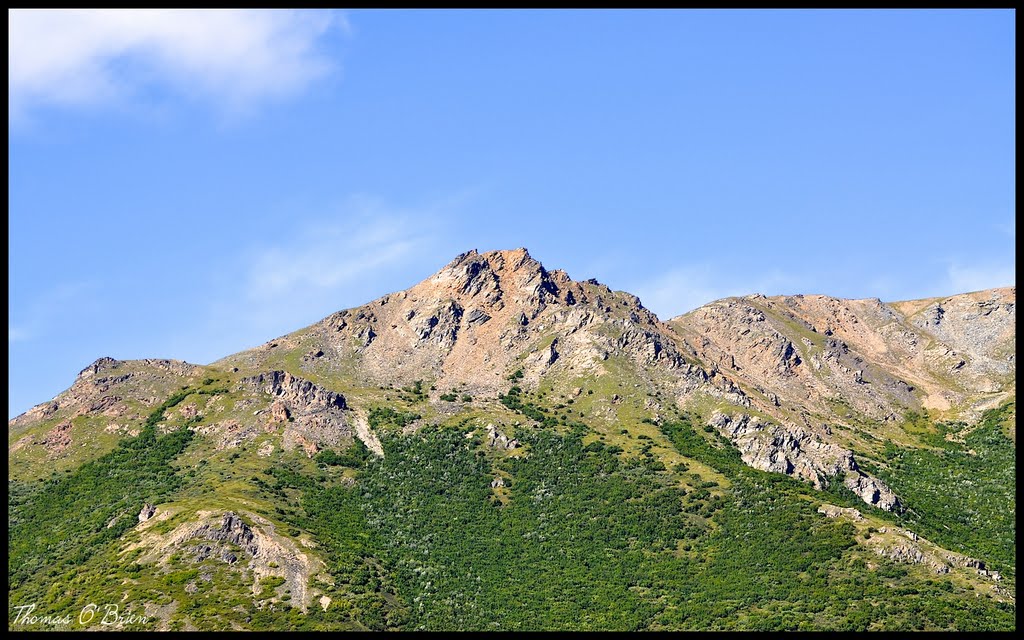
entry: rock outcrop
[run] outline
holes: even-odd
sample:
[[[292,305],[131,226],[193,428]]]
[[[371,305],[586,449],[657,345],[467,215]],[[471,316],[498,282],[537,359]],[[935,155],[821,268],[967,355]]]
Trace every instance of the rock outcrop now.
[[[346,415],[348,407],[345,399],[342,395],[284,371],[277,370],[242,379],[242,385],[274,397],[270,405],[269,418],[272,424],[283,424],[282,447],[288,451],[300,446],[310,458],[323,447],[344,448],[352,443],[353,433]]]
[[[212,558],[252,578],[254,595],[260,591],[259,581],[268,576],[278,576],[286,581],[278,590],[279,594],[290,592],[293,602],[306,612],[313,598],[309,580],[323,568],[323,563],[299,549],[292,540],[276,533],[272,523],[250,512],[243,515],[230,511],[223,513],[199,512],[195,521],[182,524],[169,533],[163,535],[153,534],[147,526],[156,519],[140,520],[139,528],[143,533],[141,541],[127,548],[126,552],[139,547],[146,550],[140,558],[142,562],[166,562],[171,555],[180,550],[186,552],[184,558],[197,564]]]
[[[384,452],[382,444],[377,436],[370,427],[366,415],[360,411],[355,411],[353,422],[355,436],[373,453],[378,456],[384,457]]]
[[[488,447],[503,449],[516,449],[519,445],[518,440],[510,438],[500,432],[492,423],[486,426],[486,437],[485,441]]]
[[[119,418],[123,422],[136,422],[144,420],[149,411],[146,407],[157,405],[172,393],[195,381],[202,369],[196,365],[174,360],[145,360],[119,361],[107,356],[96,360],[79,373],[73,385],[50,401],[38,405],[9,421],[9,432],[13,434],[53,421],[69,422],[77,416],[98,416]],[[55,456],[64,450],[55,442],[60,451],[50,450]],[[37,442],[42,445],[42,437]]]
[[[440,396],[456,391],[492,398],[508,389],[508,376],[518,370],[517,384],[529,389],[548,381],[600,376],[627,377],[637,394],[618,393],[589,419],[614,421],[632,405],[656,418],[669,404],[685,409],[707,397],[764,419],[735,418],[729,426],[719,416],[711,419],[741,450],[744,460],[755,467],[799,477],[819,487],[835,476],[866,502],[884,509],[900,510],[899,499],[880,481],[863,472],[854,461],[849,437],[841,446],[825,422],[844,427],[853,441],[876,424],[899,423],[908,411],[957,406],[969,412],[976,401],[993,402],[1013,391],[1012,373],[998,358],[1013,351],[1014,288],[936,300],[886,304],[876,300],[843,300],[821,296],[752,296],[719,300],[664,324],[629,293],[613,291],[595,280],[575,281],[562,271],[546,269],[524,249],[461,254],[433,276],[416,285],[357,308],[339,312],[306,329],[226,359],[222,364],[258,367],[282,347],[325,356],[304,359],[302,367],[311,371],[342,371],[366,384],[400,388],[427,380]],[[985,328],[972,331],[966,327],[980,319]],[[274,409],[280,418],[291,406]],[[454,409],[446,405],[439,410],[449,416]]]
[[[936,574],[946,574],[956,567],[971,570],[980,576],[996,581],[1001,579],[999,572],[989,571],[983,561],[940,548],[911,531],[897,527],[881,527],[876,534],[867,540],[866,544],[875,550],[877,554],[901,563],[926,565]]]
[[[279,398],[291,405],[323,409],[336,409],[343,410],[347,408],[344,396],[283,371],[271,371],[264,374],[244,379],[243,382],[263,392]]]
[[[857,509],[849,508],[845,508],[827,504],[823,504],[818,508],[818,512],[823,514],[828,518],[847,518],[855,522],[861,522],[865,520],[864,516]]]
[[[902,506],[893,492],[880,481],[866,474],[858,468],[851,451],[824,441],[820,435],[791,424],[779,425],[745,413],[730,415],[720,412],[714,412],[708,423],[729,439],[740,451],[743,461],[754,468],[798,477],[821,489],[830,478],[841,476],[843,483],[868,504],[889,511],[899,511]]]
[[[70,432],[73,426],[70,420],[59,424],[49,431],[43,439],[41,444],[51,456],[56,456],[63,452],[72,442],[72,437]]]
[[[914,532],[900,527],[884,526],[879,528],[865,527],[866,519],[857,509],[843,508],[829,504],[822,504],[817,511],[829,518],[844,518],[860,525],[861,535],[857,537],[858,543],[866,546],[879,555],[899,563],[924,565],[937,575],[947,574],[954,569],[965,569],[994,582],[999,582],[1003,578],[998,571],[992,571],[980,560],[942,548],[923,538]]]
[[[892,490],[879,480],[870,476],[857,468],[851,457],[852,468],[845,475],[843,483],[848,488],[866,503],[888,511],[894,511],[899,512],[903,510],[903,506]]]
[[[138,515],[138,520],[140,523],[148,520],[155,516],[157,510],[155,506],[146,502]]]

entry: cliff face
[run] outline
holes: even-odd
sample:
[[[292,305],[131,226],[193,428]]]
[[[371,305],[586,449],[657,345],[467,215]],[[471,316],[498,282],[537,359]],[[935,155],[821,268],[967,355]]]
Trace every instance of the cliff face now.
[[[290,450],[300,446],[310,457],[324,448],[345,448],[353,442],[353,432],[346,417],[347,405],[344,396],[282,371],[271,371],[241,380],[242,385],[274,398],[266,415],[268,428],[275,431],[278,426],[283,426],[282,448]]]
[[[708,422],[734,443],[741,453],[743,461],[754,468],[794,476],[811,483],[821,490],[831,478],[839,477],[844,485],[868,504],[889,511],[899,511],[903,509],[899,499],[885,484],[861,470],[856,463],[852,451],[824,440],[819,434],[791,425],[778,425],[741,413],[732,417],[716,412]]]

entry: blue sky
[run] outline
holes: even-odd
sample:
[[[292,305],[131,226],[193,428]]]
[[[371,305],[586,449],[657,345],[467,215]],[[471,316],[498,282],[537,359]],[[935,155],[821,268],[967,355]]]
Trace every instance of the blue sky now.
[[[9,416],[15,415],[69,387],[78,371],[97,357],[172,357],[204,364],[419,281],[465,250],[526,247],[547,266],[635,293],[664,319],[720,297],[758,292],[912,299],[1015,284],[1015,14],[1011,11],[411,11],[13,12],[9,16]]]

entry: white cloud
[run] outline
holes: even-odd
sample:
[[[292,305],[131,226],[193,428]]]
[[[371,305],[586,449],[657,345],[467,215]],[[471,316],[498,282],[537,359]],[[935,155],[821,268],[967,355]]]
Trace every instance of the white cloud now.
[[[264,249],[257,254],[250,268],[247,291],[250,298],[258,300],[302,293],[312,296],[343,286],[384,267],[402,262],[430,240],[425,230],[408,217],[399,214],[382,217],[361,216],[358,220],[341,223],[325,223],[313,225],[282,244]]]
[[[1015,270],[1012,265],[996,264],[964,266],[955,263],[950,265],[947,270],[947,275],[951,293],[965,293],[1000,287],[1015,285]]]
[[[29,340],[31,336],[30,332],[22,328],[11,326],[9,324],[9,344],[19,342],[23,342]]]
[[[465,195],[458,195],[408,208],[399,207],[368,197],[347,199],[329,215],[296,217],[304,222],[283,225],[266,242],[228,260],[215,270],[201,309],[195,309],[201,315],[168,339],[164,349],[190,361],[208,362],[310,324],[336,311],[361,305],[387,293],[406,288],[429,275],[453,257],[450,220],[452,210],[459,207]]]
[[[676,268],[646,282],[638,284],[632,289],[640,298],[643,304],[664,320],[680,315],[713,301],[727,297],[747,295],[756,293],[777,294],[784,288],[795,291],[800,290],[800,280],[776,270],[740,281],[728,274],[716,270],[707,265],[698,264]]]
[[[228,111],[247,110],[255,100],[291,95],[332,70],[333,64],[318,48],[318,40],[333,24],[347,30],[343,15],[334,12],[281,10],[13,10],[9,10],[9,106],[12,119],[22,117],[35,105],[79,105],[105,103],[131,94],[156,79],[185,94],[211,99]]]

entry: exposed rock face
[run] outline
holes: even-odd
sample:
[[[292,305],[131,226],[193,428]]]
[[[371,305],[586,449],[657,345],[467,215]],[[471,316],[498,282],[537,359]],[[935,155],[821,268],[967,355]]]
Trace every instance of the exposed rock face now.
[[[854,462],[851,473],[847,473],[844,479],[844,485],[856,494],[866,503],[888,511],[902,511],[903,507],[896,495],[881,481],[866,474],[857,468]]]
[[[247,441],[255,439],[259,434],[260,430],[254,424],[243,424],[236,420],[232,419],[228,419],[211,425],[200,430],[201,433],[214,433],[219,434],[220,438],[216,448],[218,450],[237,448]]]
[[[729,437],[743,449],[744,459],[760,468],[791,474],[820,486],[824,478],[838,476],[867,503],[898,510],[899,502],[883,484],[863,473],[823,421],[856,429],[866,422],[900,422],[907,411],[933,407],[970,407],[975,401],[994,403],[1013,390],[1013,374],[1004,363],[1013,350],[1014,288],[937,300],[884,304],[877,300],[841,300],[824,296],[746,297],[717,301],[664,324],[629,293],[615,292],[595,280],[575,281],[562,271],[546,269],[523,249],[485,253],[465,252],[424,282],[353,309],[339,312],[308,328],[221,361],[228,366],[261,367],[269,355],[285,348],[326,354],[302,365],[312,371],[342,371],[366,384],[404,387],[418,380],[429,381],[440,394],[458,389],[481,399],[507,391],[509,374],[521,369],[520,386],[537,389],[541,381],[626,374],[640,391],[633,399],[619,392],[608,409],[588,418],[615,421],[622,404],[658,414],[668,402],[683,408],[706,396],[771,417],[772,426],[740,423]],[[965,328],[982,317],[985,329]]]
[[[417,344],[422,345],[428,343],[432,343],[444,348],[450,349],[455,343],[458,337],[461,320],[463,316],[463,308],[454,298],[442,302],[431,314],[419,317],[414,326],[418,339]]]
[[[233,512],[229,512],[224,515],[219,527],[205,523],[192,533],[192,538],[200,538],[211,541],[224,541],[240,547],[243,552],[252,557],[259,555],[260,547],[254,541],[255,536],[251,527],[247,524]],[[202,547],[197,554],[197,561],[204,559],[209,553],[210,547]],[[224,560],[230,564],[238,560],[236,556],[225,550]]]
[[[184,362],[171,360],[150,360],[120,361],[104,356],[82,370],[71,387],[49,402],[38,405],[9,421],[9,432],[14,433],[28,429],[48,420],[70,421],[74,417],[82,415],[115,417],[131,421],[144,419],[148,411],[130,410],[127,403],[131,401],[144,405],[156,405],[172,392],[193,381],[202,369]]]
[[[986,291],[940,299],[899,303],[906,311],[911,324],[939,339],[950,352],[956,360],[951,369],[966,369],[958,375],[965,377],[967,384],[983,383],[986,376],[998,376],[1010,373],[1014,369],[1015,353],[1007,353],[1002,348],[1014,340],[1015,304],[1015,288]],[[924,304],[923,309],[915,310],[915,304]]]
[[[179,405],[177,413],[182,418],[186,420],[194,418],[198,415],[198,410],[195,403],[187,403],[185,404]]]
[[[63,452],[72,443],[72,437],[70,432],[73,427],[70,421],[59,424],[49,431],[43,439],[42,444],[52,457]]]
[[[594,280],[574,281],[563,271],[546,269],[523,249],[482,253],[468,251],[419,284],[353,309],[340,311],[309,327],[213,363],[235,383],[232,394],[185,404],[169,412],[168,421],[206,415],[194,430],[219,437],[219,448],[239,447],[267,432],[281,433],[281,446],[313,455],[323,447],[344,449],[356,436],[379,456],[385,451],[364,418],[379,386],[405,387],[420,379],[430,391],[423,400],[443,416],[462,409],[455,403],[442,403],[437,396],[457,391],[470,394],[483,410],[513,383],[529,391],[544,386],[581,400],[573,409],[590,408],[586,421],[616,424],[638,414],[658,419],[672,408],[697,411],[740,449],[744,461],[754,467],[795,476],[820,487],[830,478],[839,478],[868,504],[899,511],[900,502],[886,486],[857,467],[853,454],[877,426],[900,421],[907,410],[935,409],[968,419],[1014,394],[1015,288],[1006,288],[945,298],[885,304],[877,300],[843,300],[821,296],[750,296],[716,301],[664,324],[631,294],[614,291]],[[58,453],[70,445],[72,419],[78,415],[105,416],[109,433],[131,433],[154,407],[179,390],[204,378],[208,369],[173,360],[120,361],[103,357],[82,370],[70,389],[9,422],[10,458],[41,444]],[[611,382],[604,397],[581,397],[583,380]],[[513,448],[519,443],[491,427],[486,436],[490,447]],[[327,388],[337,379],[349,398]],[[271,455],[275,446],[264,443],[259,455]]]
[[[857,538],[858,543],[872,549],[879,555],[900,563],[925,565],[936,574],[948,574],[951,570],[960,568],[972,571],[978,575],[993,581],[999,581],[1003,577],[996,571],[988,570],[983,561],[944,549],[921,537],[913,531],[897,527],[882,527],[877,530],[869,527],[864,535]],[[845,518],[857,523],[862,523],[866,520],[860,512],[851,508],[843,508],[828,504],[822,504],[817,511],[830,518]]]
[[[898,421],[907,410],[959,410],[966,419],[976,418],[981,409],[995,405],[1014,391],[1015,287],[948,297],[886,304],[876,299],[845,300],[816,295],[767,297],[758,295],[716,301],[669,322],[701,360],[728,370],[755,394],[749,394],[756,408],[780,419],[802,419],[810,414],[830,416],[837,422],[845,421],[845,413],[836,410],[835,401],[840,399],[859,415],[878,421]]]
[[[253,593],[259,593],[259,581],[266,576],[278,576],[286,579],[282,590],[287,589],[305,612],[313,598],[309,586],[311,577],[323,568],[322,562],[302,552],[292,541],[277,534],[270,522],[253,514],[245,514],[251,525],[238,514],[230,511],[222,514],[199,512],[197,521],[183,524],[168,534],[161,536],[150,533],[143,533],[142,542],[129,548],[141,546],[150,550],[140,558],[143,562],[166,561],[176,550],[187,549],[192,561],[197,562],[213,558],[247,573],[253,578]],[[149,521],[140,522],[139,528],[145,532]]]
[[[313,383],[283,371],[273,371],[250,378],[246,378],[243,382],[248,384],[259,390],[282,399],[287,403],[302,406],[313,406],[324,409],[333,408],[343,410],[347,408],[344,397],[332,391],[323,388]]]
[[[505,435],[498,431],[494,425],[490,424],[487,427],[486,444],[492,448],[509,449],[514,449],[519,446],[518,440],[509,438]]]
[[[821,489],[829,478],[842,475],[844,483],[868,504],[890,511],[901,509],[898,497],[880,481],[867,475],[857,467],[852,452],[837,445],[825,442],[820,435],[794,425],[777,425],[747,414],[728,415],[715,411],[708,423],[730,440],[740,450],[743,461],[754,468],[798,477]]]
[[[636,296],[612,290],[596,281],[576,282],[561,270],[548,271],[524,249],[483,253],[471,251],[459,256],[432,277],[407,290],[390,294],[359,308],[338,312],[307,329],[300,338],[321,346],[325,354],[314,367],[336,361],[356,378],[378,385],[406,386],[419,379],[432,381],[440,392],[462,389],[474,396],[493,396],[508,389],[506,377],[517,368],[524,369],[524,385],[535,386],[544,375],[566,375],[570,372],[600,374],[609,358],[625,359],[647,378],[669,373],[673,394],[690,393],[705,382],[706,374],[687,364],[671,336],[671,330],[640,304]],[[258,367],[273,351],[264,346],[226,359],[224,365]],[[300,339],[293,334],[274,342],[283,344]],[[722,392],[737,395],[736,388]]]
[[[101,357],[80,371],[76,380],[86,380],[98,375],[103,371],[117,368],[120,363],[112,357]]]
[[[311,382],[283,371],[272,371],[242,380],[243,385],[275,397],[270,406],[270,418],[272,422],[285,424],[281,446],[288,451],[300,446],[311,458],[323,447],[342,448],[351,444],[353,433],[346,417],[347,402],[342,395],[319,386]]]
[[[926,565],[937,574],[947,574],[953,568],[963,568],[972,570],[981,576],[996,581],[1002,578],[998,572],[987,571],[985,563],[977,559],[943,549],[908,530],[896,527],[881,527],[876,536],[867,541],[876,553],[902,563]]]
[[[270,406],[270,415],[272,420],[278,422],[287,422],[291,416],[286,404],[283,399],[277,397]]]
[[[829,518],[837,518],[844,517],[856,522],[860,522],[865,520],[862,514],[857,509],[849,508],[844,508],[832,505],[824,504],[818,508],[818,512]]]
[[[366,415],[360,411],[356,411],[354,416],[353,423],[356,437],[373,453],[378,456],[384,457],[384,452],[382,444],[370,427]]]
[[[40,422],[46,419],[58,411],[60,407],[58,402],[56,400],[40,404],[9,421],[9,429],[13,431],[21,427]]]
[[[918,545],[908,540],[902,540],[886,545],[880,545],[874,548],[878,554],[900,563],[911,564],[923,564],[928,566],[937,574],[944,574],[949,573],[950,567],[938,557],[927,553]]]
[[[155,506],[146,502],[138,515],[138,520],[140,523],[146,521],[150,519],[155,515],[157,510]]]

